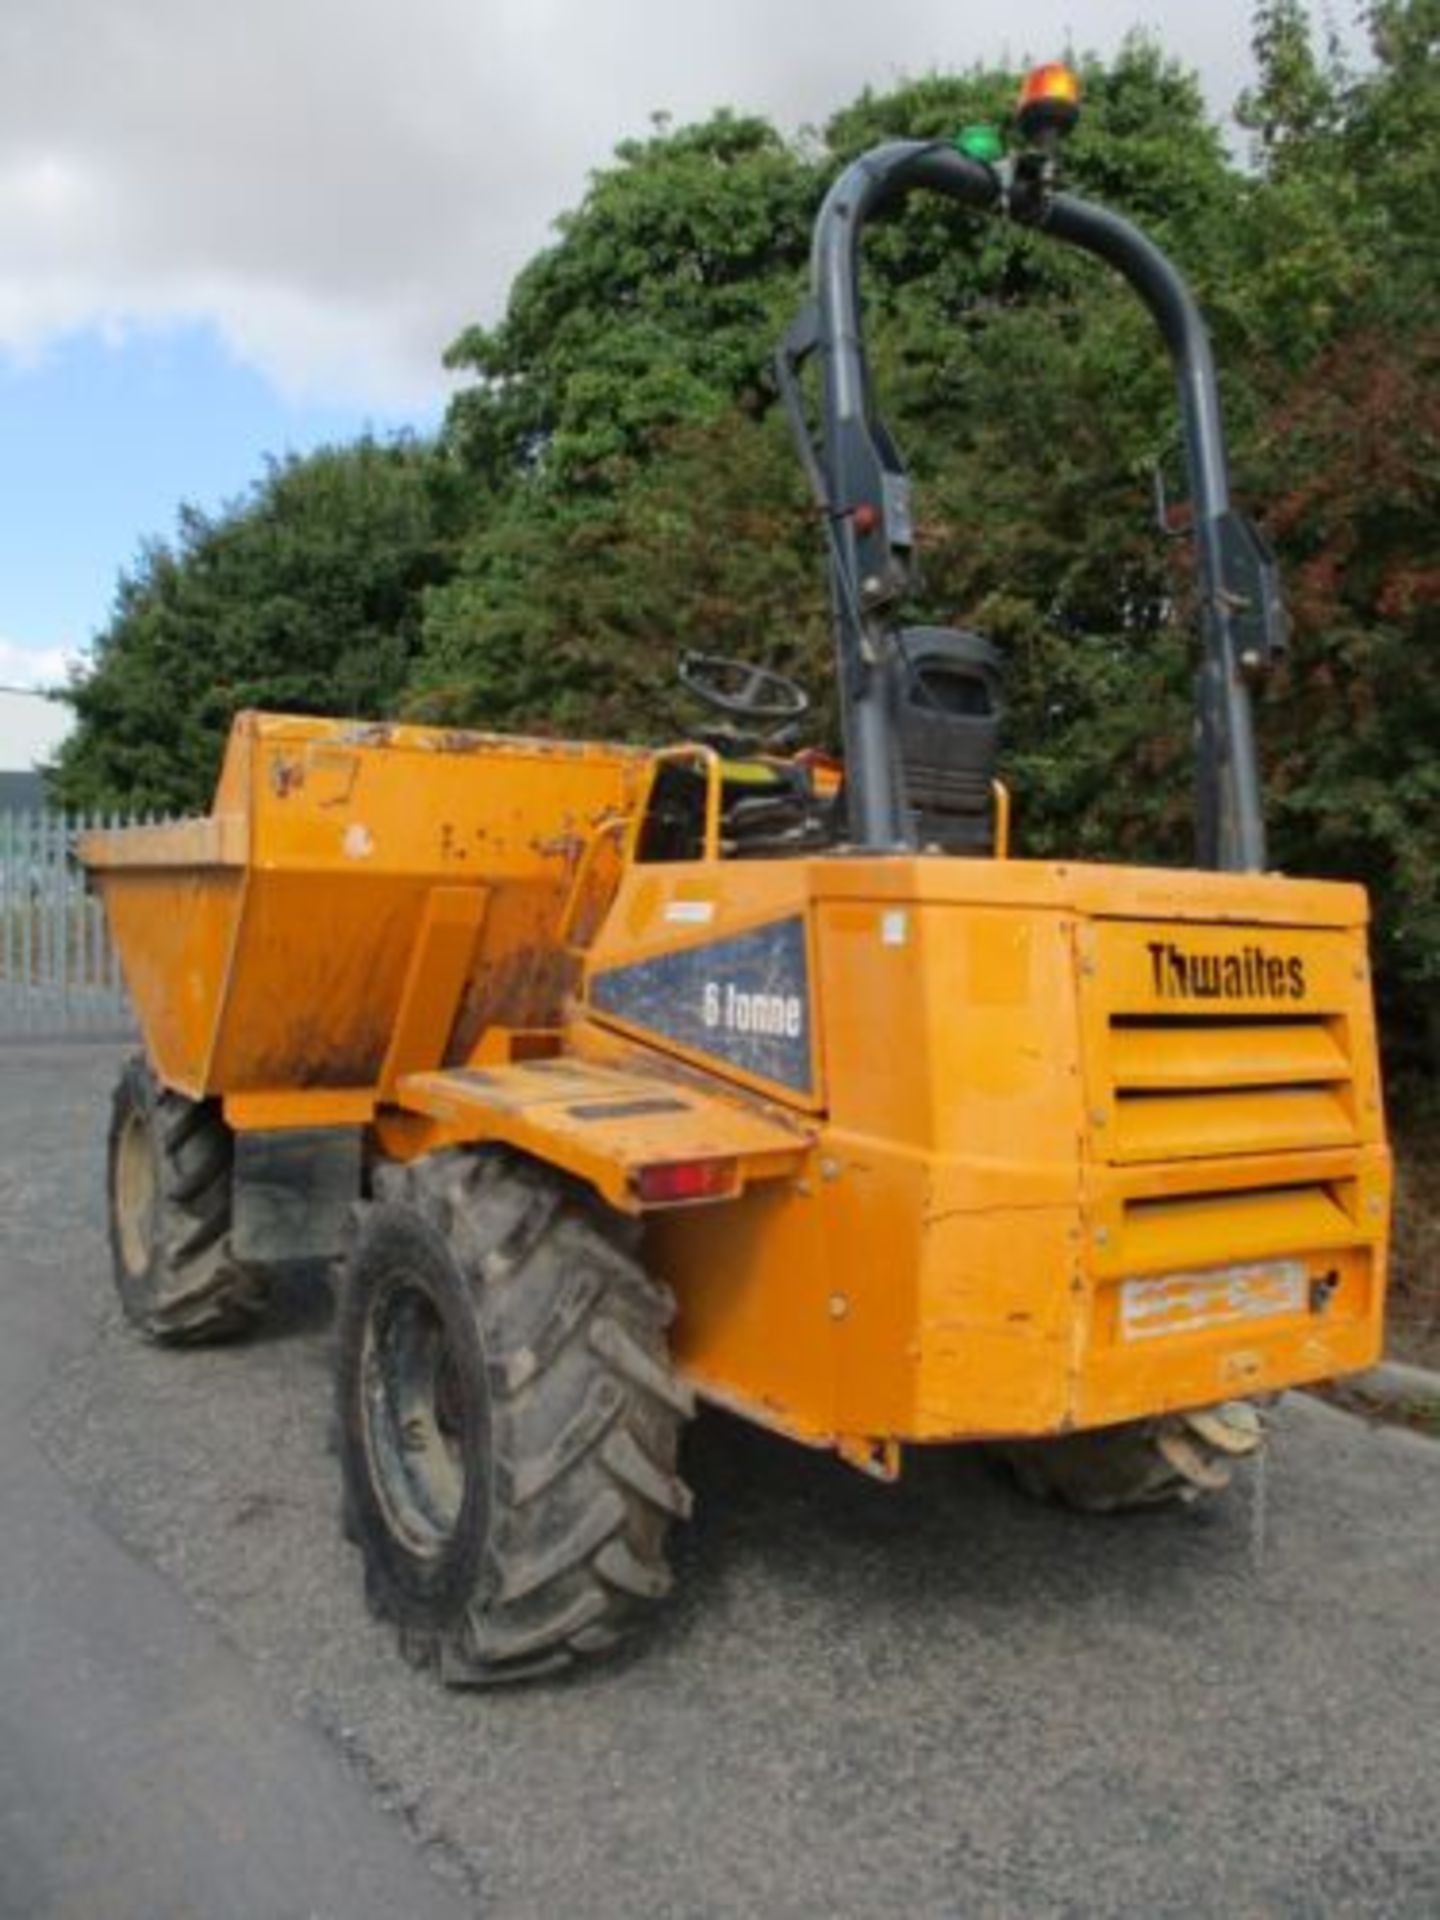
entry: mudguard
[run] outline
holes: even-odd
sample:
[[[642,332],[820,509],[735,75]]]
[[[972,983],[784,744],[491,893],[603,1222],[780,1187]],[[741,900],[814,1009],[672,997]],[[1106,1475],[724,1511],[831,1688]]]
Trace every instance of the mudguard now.
[[[813,1133],[803,1123],[739,1092],[721,1092],[668,1072],[559,1057],[547,1059],[410,1074],[402,1077],[395,1092],[400,1114],[379,1116],[378,1126],[406,1156],[442,1146],[484,1141],[509,1145],[588,1182],[612,1205],[630,1212],[734,1198],[753,1181],[796,1175],[812,1145]]]

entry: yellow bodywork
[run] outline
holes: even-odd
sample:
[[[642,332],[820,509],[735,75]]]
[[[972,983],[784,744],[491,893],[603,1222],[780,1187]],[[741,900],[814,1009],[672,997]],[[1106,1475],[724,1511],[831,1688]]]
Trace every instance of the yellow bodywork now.
[[[238,1130],[365,1125],[376,1151],[400,1158],[475,1140],[502,1142],[584,1179],[614,1206],[644,1213],[648,1259],[676,1293],[676,1364],[701,1393],[884,1472],[900,1442],[1051,1433],[1257,1394],[1367,1366],[1380,1350],[1389,1183],[1360,889],[1272,877],[926,856],[725,860],[712,814],[702,858],[662,865],[637,861],[637,831],[656,761],[640,751],[250,715],[238,719],[211,819],[89,837],[82,850],[104,896],[151,1057],[164,1081],[193,1096],[217,1094]],[[739,1013],[783,1035],[791,1064],[779,1079],[705,1035],[728,986],[707,976],[708,957],[779,929],[790,943],[782,987],[746,997]],[[705,1169],[704,1202],[647,1206],[647,1171],[672,1165]],[[659,993],[622,1000],[611,984],[673,978],[702,996],[688,1013]]]
[[[412,973],[421,935],[435,973],[459,964],[463,1005],[450,1004],[459,1049],[499,1019],[512,1028],[555,1025],[568,972],[559,935],[581,855],[610,821],[630,819],[648,774],[647,756],[622,749],[509,739],[439,730],[243,714],[235,722],[211,818],[90,835],[80,851],[99,881],[149,1053],[163,1080],[187,1094],[284,1095],[343,1089],[373,1097],[401,1023],[418,1020],[442,983]],[[318,1118],[338,1109],[317,1097],[307,1103]]]
[[[1050,1432],[1268,1391],[1368,1365],[1379,1352],[1388,1182],[1359,890],[1283,879],[917,858],[632,870],[590,959],[594,970],[665,937],[667,904],[712,890],[718,913],[707,934],[800,909],[809,921],[819,1014],[814,1149],[800,1178],[755,1188],[730,1209],[658,1216],[649,1229],[655,1260],[682,1300],[677,1353],[697,1386],[787,1429],[820,1438],[921,1439]],[[1154,992],[1150,946],[1177,942],[1202,955],[1300,958],[1304,999],[1168,1000]],[[1264,1272],[1226,1297],[1224,1272],[1287,1260],[1304,1263],[1304,1295],[1289,1311],[1266,1312]],[[612,1052],[619,1030],[589,1022],[574,1032],[578,1047]],[[1127,1281],[1171,1275],[1140,1302]]]

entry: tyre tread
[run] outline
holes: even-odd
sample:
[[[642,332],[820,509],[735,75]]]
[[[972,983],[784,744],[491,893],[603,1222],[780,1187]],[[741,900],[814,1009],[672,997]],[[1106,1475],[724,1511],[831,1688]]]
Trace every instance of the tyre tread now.
[[[691,1498],[676,1468],[679,1431],[694,1402],[670,1369],[665,1335],[674,1302],[634,1259],[632,1228],[569,1179],[521,1156],[493,1148],[443,1150],[399,1168],[386,1168],[374,1184],[380,1203],[361,1224],[352,1255],[351,1276],[362,1274],[371,1237],[400,1209],[442,1232],[480,1338],[491,1421],[490,1517],[480,1571],[462,1605],[430,1624],[438,1673],[451,1686],[475,1686],[531,1677],[609,1652],[629,1637],[671,1586],[664,1541],[671,1521],[689,1515]],[[388,1589],[386,1566],[357,1525],[372,1610],[415,1631],[414,1604]],[[365,1472],[363,1448],[346,1447],[346,1473]],[[353,1517],[362,1503],[353,1486],[345,1502]],[[363,1302],[350,1315],[358,1330]]]
[[[111,1169],[122,1128],[136,1111],[143,1117],[155,1148],[158,1179],[154,1243],[150,1269],[145,1276],[129,1276],[122,1262],[112,1184],[110,1234],[117,1285],[128,1318],[151,1339],[162,1344],[183,1344],[232,1336],[250,1329],[265,1308],[267,1289],[263,1273],[235,1259],[231,1246],[233,1139],[215,1100],[194,1101],[160,1085],[143,1056],[135,1055],[124,1065],[113,1096],[110,1135]]]
[[[1228,1486],[1235,1460],[1260,1446],[1263,1435],[1257,1424],[1251,1445],[1221,1447],[1183,1413],[1053,1439],[1020,1443],[996,1449],[1020,1488],[1031,1497],[1090,1513],[1113,1513],[1174,1504],[1190,1504],[1216,1496]]]

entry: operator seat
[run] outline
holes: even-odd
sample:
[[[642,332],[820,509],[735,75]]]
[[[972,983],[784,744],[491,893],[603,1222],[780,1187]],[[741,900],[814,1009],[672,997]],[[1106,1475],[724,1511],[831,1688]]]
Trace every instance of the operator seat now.
[[[1001,655],[990,641],[974,631],[912,626],[896,632],[892,714],[903,770],[905,792],[919,844],[958,853],[987,854],[994,850],[993,789],[1003,708]]]

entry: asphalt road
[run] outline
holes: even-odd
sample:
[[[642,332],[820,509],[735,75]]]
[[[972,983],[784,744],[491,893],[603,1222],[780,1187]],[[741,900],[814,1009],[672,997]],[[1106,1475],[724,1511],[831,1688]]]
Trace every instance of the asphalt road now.
[[[100,1133],[114,1050],[0,1051],[0,1912],[430,1913],[455,1897],[419,1860],[413,1841],[480,1912],[508,1915],[1436,1915],[1440,1900],[1440,1445],[1364,1426],[1305,1400],[1284,1407],[1266,1472],[1211,1509],[1097,1521],[1031,1506],[970,1457],[924,1456],[893,1490],[714,1416],[698,1423],[688,1461],[700,1517],[678,1542],[679,1595],[644,1654],[575,1681],[498,1694],[450,1694],[403,1664],[361,1603],[357,1561],[337,1533],[335,1464],[325,1449],[330,1331],[323,1297],[293,1289],[272,1335],[245,1348],[163,1354],[132,1340],[111,1307],[100,1228]],[[360,1890],[349,1900],[318,1879],[307,1909],[284,1903],[339,1857]],[[258,1855],[281,1877],[245,1897],[228,1877]],[[132,1905],[86,1898],[119,1885]]]
[[[94,1338],[98,1252],[92,1186],[96,1170],[94,1092],[112,1063],[75,1050],[0,1051],[0,1541],[0,1917],[74,1916],[76,1920],[154,1920],[195,1915],[207,1920],[414,1915],[420,1920],[448,1920],[474,1910],[460,1887],[441,1885],[400,1822],[377,1811],[358,1771],[257,1678],[254,1663],[229,1644],[220,1623],[203,1619],[172,1582],[136,1557],[95,1517],[88,1489],[70,1484],[38,1452],[30,1416],[43,1408],[56,1365]]]

